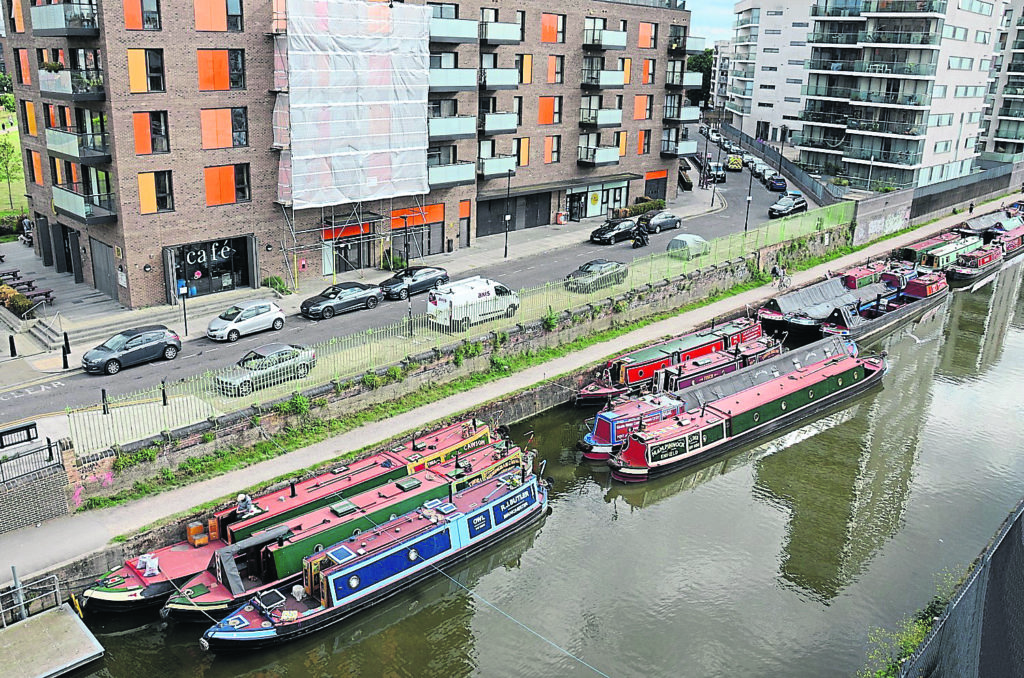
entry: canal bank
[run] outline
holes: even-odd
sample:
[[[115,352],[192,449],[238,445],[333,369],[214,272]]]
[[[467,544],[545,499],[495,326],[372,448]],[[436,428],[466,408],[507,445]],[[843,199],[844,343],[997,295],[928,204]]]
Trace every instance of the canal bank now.
[[[234,496],[240,488],[292,474],[336,458],[339,454],[392,440],[397,432],[394,419],[369,424],[301,450],[123,506],[78,513],[0,535],[0,553],[15,554],[13,562],[27,577],[45,572],[56,573],[75,590],[85,585],[92,577],[121,562],[127,554],[135,554],[181,538],[182,526],[194,517],[188,511],[198,505]],[[666,336],[677,335],[758,306],[775,292],[770,286],[763,286],[652,324],[608,342],[604,342],[402,414],[400,428],[409,431],[421,430],[468,412],[495,416],[504,424],[534,414],[567,398],[572,386],[598,362],[629,347],[651,343]],[[821,279],[830,270],[846,268],[866,260],[884,257],[891,249],[960,223],[961,218],[954,215],[894,238],[872,244],[862,250],[811,269],[792,274],[795,286]],[[113,538],[130,534],[150,525],[167,520],[172,516],[185,517],[171,525],[126,542],[109,543]],[[519,404],[513,411],[509,404],[514,393]],[[541,382],[561,378],[546,385]]]

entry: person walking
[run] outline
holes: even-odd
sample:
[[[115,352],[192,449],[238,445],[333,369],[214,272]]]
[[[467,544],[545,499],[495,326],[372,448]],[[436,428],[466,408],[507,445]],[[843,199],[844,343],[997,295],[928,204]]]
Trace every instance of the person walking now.
[[[975,205],[973,201],[969,204],[969,213],[972,214],[973,214],[974,209]]]

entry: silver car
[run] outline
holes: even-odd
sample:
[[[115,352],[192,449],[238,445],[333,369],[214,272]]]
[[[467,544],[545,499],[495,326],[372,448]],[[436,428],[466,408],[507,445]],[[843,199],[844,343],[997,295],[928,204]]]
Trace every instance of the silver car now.
[[[270,329],[279,330],[283,328],[285,323],[285,315],[282,309],[274,302],[267,300],[256,300],[237,303],[209,322],[207,330],[207,337],[214,340],[233,342],[237,341],[240,336]]]
[[[279,343],[273,343],[258,347],[248,352],[231,368],[215,377],[215,384],[220,393],[231,396],[245,396],[256,390],[283,383],[290,380],[304,378],[316,364],[316,351],[305,346]]]

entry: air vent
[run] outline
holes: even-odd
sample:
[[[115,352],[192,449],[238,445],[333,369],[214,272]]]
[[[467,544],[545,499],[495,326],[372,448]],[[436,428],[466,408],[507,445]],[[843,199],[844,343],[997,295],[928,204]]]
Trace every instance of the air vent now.
[[[445,515],[449,515],[457,510],[455,505],[451,503],[447,502],[441,505],[436,509],[440,512]]]
[[[419,479],[410,477],[411,478],[405,478],[400,480],[395,483],[398,488],[404,492],[410,491],[420,487],[422,483]]]
[[[337,516],[344,516],[356,511],[357,507],[353,503],[346,499],[344,499],[331,505],[330,507],[333,513]]]

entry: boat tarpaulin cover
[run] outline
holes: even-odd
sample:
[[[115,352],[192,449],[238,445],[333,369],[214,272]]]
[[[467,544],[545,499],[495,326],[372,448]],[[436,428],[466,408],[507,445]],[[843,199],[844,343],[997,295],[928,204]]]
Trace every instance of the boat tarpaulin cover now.
[[[676,395],[686,403],[687,411],[699,408],[703,405],[735,394],[746,389],[762,384],[789,373],[801,367],[836,356],[851,355],[847,342],[835,337],[818,341],[800,348],[785,352],[780,355],[760,363],[749,366],[731,374],[688,388]]]
[[[884,298],[893,295],[895,291],[884,283],[873,283],[854,290],[845,290],[841,295],[822,303],[806,307],[802,311],[802,315],[819,320],[827,318],[836,308],[845,307],[859,306],[868,301],[875,299],[880,295]]]
[[[839,276],[774,298],[765,303],[765,308],[786,314],[799,312],[808,307],[827,302],[843,294],[847,290]]]
[[[239,595],[245,592],[246,587],[237,568],[235,557],[238,553],[274,542],[278,539],[287,536],[290,532],[290,527],[286,525],[279,525],[242,540],[236,543],[217,550],[216,557],[220,562],[223,581],[229,588],[233,595]]]
[[[427,193],[427,99],[429,84],[429,36],[430,8],[423,5],[345,0],[287,0],[287,56],[293,207],[298,210]]]

